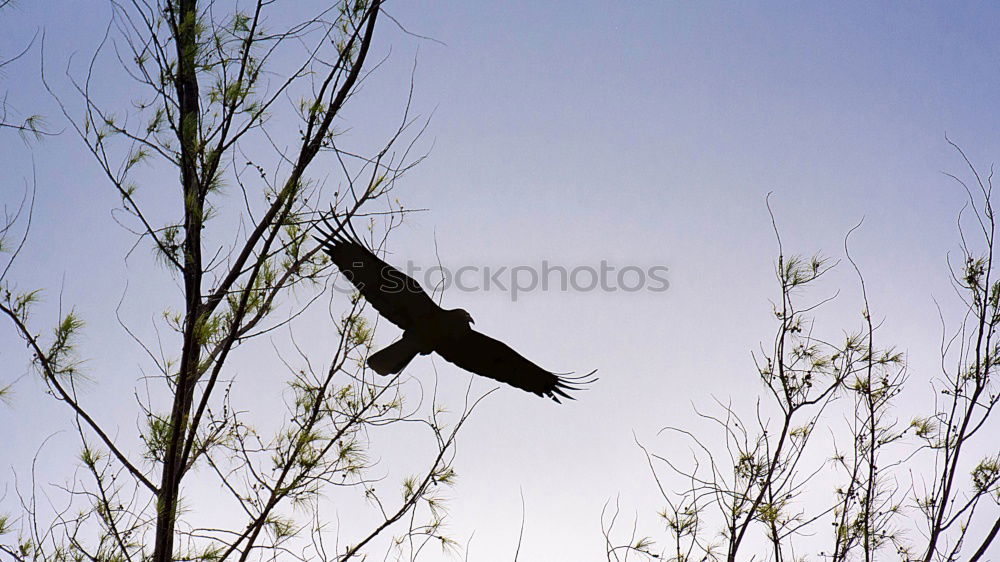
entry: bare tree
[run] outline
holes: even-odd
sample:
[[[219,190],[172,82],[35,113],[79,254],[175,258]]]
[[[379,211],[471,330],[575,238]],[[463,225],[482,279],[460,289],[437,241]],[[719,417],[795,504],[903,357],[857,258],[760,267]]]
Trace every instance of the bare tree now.
[[[688,463],[675,452],[655,452],[640,444],[666,507],[659,513],[668,539],[658,542],[633,530],[627,538],[619,538],[618,508],[602,517],[608,560],[626,560],[630,556],[676,561],[800,560],[811,554],[833,561],[898,559],[908,561],[983,560],[1000,527],[1000,452],[988,433],[996,428],[996,329],[1000,319],[1000,283],[994,277],[995,220],[992,204],[992,173],[983,178],[959,148],[973,182],[950,176],[967,190],[976,242],[962,230],[962,263],[953,276],[965,307],[959,327],[941,340],[942,376],[935,382],[932,412],[906,423],[897,419],[897,396],[912,385],[902,353],[877,342],[880,325],[874,321],[861,272],[844,243],[847,259],[857,272],[863,302],[861,327],[835,343],[818,337],[813,313],[832,298],[802,304],[804,291],[834,265],[819,256],[809,259],[786,255],[777,227],[778,253],[776,273],[780,292],[773,311],[778,324],[772,344],[753,355],[764,391],[749,417],[731,402],[716,401],[717,413],[697,412],[719,430],[718,439],[682,427],[666,427],[660,432],[678,435],[691,444],[693,459]],[[831,446],[815,444],[818,432]]]
[[[995,270],[996,220],[992,203],[992,166],[988,175],[982,176],[960,148],[949,140],[967,165],[972,182],[950,175],[968,194],[975,237],[970,240],[962,229],[961,244],[963,262],[955,271],[953,279],[966,307],[966,314],[950,338],[942,340],[942,375],[936,386],[940,388],[931,414],[914,420],[912,425],[926,448],[933,454],[935,471],[918,485],[915,501],[926,520],[926,545],[919,558],[925,562],[956,559],[960,552],[972,552],[969,561],[980,560],[995,539],[1000,528],[1000,453],[995,436],[989,432],[991,416],[1000,397],[996,387],[997,358],[1000,353],[995,334],[1000,320],[1000,283]],[[969,530],[982,504],[986,505],[989,528],[984,537],[969,536]],[[977,445],[984,443],[993,450],[978,458]],[[971,461],[971,482],[966,482],[962,467]]]
[[[19,117],[17,112],[11,106],[8,100],[8,91],[5,89],[0,92],[0,130],[12,130],[24,135],[28,135],[36,138],[45,135],[52,134],[45,130],[42,116],[35,114]],[[26,55],[35,43],[37,36],[15,54],[8,56],[0,52],[0,85],[4,81],[11,66]],[[5,17],[6,10],[13,4],[13,0],[0,0],[0,18]]]
[[[146,390],[136,407],[144,423],[141,450],[120,445],[115,422],[92,410],[78,384],[84,370],[77,342],[84,323],[76,312],[61,313],[51,337],[40,336],[32,314],[39,292],[17,290],[10,276],[21,247],[12,248],[0,278],[0,310],[26,344],[34,366],[55,399],[73,412],[86,478],[73,478],[65,491],[69,502],[47,518],[26,491],[21,494],[21,515],[0,519],[0,550],[12,559],[169,560],[271,559],[277,556],[345,560],[362,556],[383,534],[395,535],[399,556],[416,557],[429,541],[451,544],[441,533],[442,514],[437,486],[452,482],[455,435],[473,406],[447,417],[431,393],[419,399],[413,381],[378,379],[364,366],[376,325],[365,318],[363,299],[333,295],[330,315],[337,337],[325,344],[321,367],[315,351],[301,348],[295,338],[297,322],[328,290],[333,269],[309,239],[313,223],[325,213],[335,213],[341,222],[366,221],[368,243],[379,249],[407,211],[389,196],[398,178],[421,158],[411,155],[418,132],[407,101],[399,124],[382,147],[367,157],[341,147],[343,110],[364,80],[384,5],[381,0],[344,0],[325,5],[316,13],[270,1],[133,0],[113,3],[113,20],[83,75],[66,72],[77,95],[67,97],[45,76],[46,86],[122,201],[114,216],[139,246],[153,249],[162,273],[178,281],[180,295],[153,326],[158,336],[151,342],[120,321],[157,374],[137,382]],[[233,370],[233,358],[281,332],[288,334],[283,348],[275,347],[289,369],[284,421],[271,427],[233,400],[231,391],[251,382]],[[376,491],[370,445],[376,432],[405,422],[421,423],[431,444],[416,476],[405,479],[399,501]],[[371,508],[372,527],[360,536],[346,537],[324,509],[324,498],[349,490],[361,492]],[[223,501],[239,513],[230,520],[216,521],[189,507],[198,503],[182,486],[193,479],[214,479]],[[127,73],[141,97],[130,107],[112,106],[98,98],[106,60]],[[307,173],[318,161],[333,165],[341,174],[333,194]],[[177,177],[173,210],[151,204],[164,177]],[[31,213],[8,214],[4,235],[20,224],[26,237]],[[238,199],[225,194],[222,186],[238,187]]]

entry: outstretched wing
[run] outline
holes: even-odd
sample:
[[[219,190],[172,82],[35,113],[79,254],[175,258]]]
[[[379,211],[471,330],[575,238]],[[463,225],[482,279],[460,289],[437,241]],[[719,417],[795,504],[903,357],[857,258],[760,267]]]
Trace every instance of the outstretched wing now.
[[[379,258],[354,236],[347,232],[344,224],[338,223],[336,229],[323,219],[330,232],[317,228],[325,236],[317,239],[334,263],[343,274],[381,315],[404,330],[410,329],[424,318],[438,313],[442,310],[421,287],[418,282]]]
[[[458,337],[449,339],[434,350],[448,361],[475,374],[488,377],[535,394],[551,398],[558,403],[561,398],[573,399],[567,392],[581,389],[583,385],[594,382],[593,372],[581,377],[568,377],[545,370],[522,356],[504,343],[470,329]]]

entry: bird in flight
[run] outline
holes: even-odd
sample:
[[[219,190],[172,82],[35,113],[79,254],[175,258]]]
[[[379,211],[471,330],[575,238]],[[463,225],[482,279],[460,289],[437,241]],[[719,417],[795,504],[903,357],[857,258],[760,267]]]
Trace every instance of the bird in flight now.
[[[341,222],[331,213],[338,226],[331,225],[326,218],[322,219],[329,233],[317,226],[323,237],[317,239],[340,271],[381,315],[404,331],[402,338],[370,356],[367,364],[381,376],[400,373],[417,354],[425,355],[435,352],[448,361],[477,375],[488,377],[557,402],[562,398],[573,399],[567,392],[578,390],[597,379],[592,376],[596,371],[580,377],[570,377],[545,370],[522,356],[504,343],[473,330],[474,319],[463,309],[446,310],[437,305],[415,280],[377,257],[360,239],[349,225]]]

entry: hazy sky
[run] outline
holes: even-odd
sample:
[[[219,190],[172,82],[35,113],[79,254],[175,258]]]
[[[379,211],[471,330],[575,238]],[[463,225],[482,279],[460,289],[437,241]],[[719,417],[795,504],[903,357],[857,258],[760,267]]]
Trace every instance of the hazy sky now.
[[[458,448],[458,486],[450,492],[450,534],[471,544],[470,560],[512,559],[525,500],[525,528],[520,560],[597,560],[602,558],[601,507],[618,497],[627,522],[638,514],[640,533],[658,532],[656,489],[635,439],[665,454],[688,452],[655,435],[663,425],[694,426],[693,404],[709,406],[712,396],[750,410],[760,385],[749,353],[772,338],[776,244],[765,202],[768,191],[787,251],[843,258],[843,235],[863,217],[865,225],[852,237],[852,252],[864,272],[874,314],[886,320],[880,337],[907,352],[913,389],[901,410],[926,411],[939,367],[937,300],[953,325],[959,317],[945,259],[959,247],[955,221],[967,195],[941,172],[965,174],[964,163],[945,141],[945,133],[985,170],[1000,153],[1000,39],[995,32],[1000,10],[992,3],[779,3],[438,1],[389,3],[388,10],[415,38],[384,19],[375,49],[385,59],[346,116],[354,139],[362,145],[383,137],[402,110],[412,69],[415,113],[431,118],[422,146],[430,155],[399,184],[396,194],[408,207],[430,209],[410,216],[391,240],[392,261],[451,267],[536,265],[668,267],[666,292],[529,292],[513,302],[507,292],[449,292],[443,304],[471,310],[479,330],[505,340],[528,357],[556,371],[599,369],[601,380],[575,402],[559,405],[504,387],[487,399],[466,426]],[[81,351],[94,381],[86,400],[125,435],[135,430],[133,383],[144,365],[105,304],[119,300],[132,274],[124,311],[138,324],[157,314],[141,307],[143,295],[176,288],[169,280],[155,286],[121,264],[133,241],[112,220],[116,197],[77,138],[68,132],[29,148],[9,132],[0,137],[3,203],[16,202],[36,167],[38,192],[32,235],[12,278],[22,287],[45,286],[50,324],[61,286],[63,307],[76,306],[89,324]],[[99,42],[110,15],[105,2],[22,2],[0,15],[0,55],[15,53],[38,30],[45,32],[45,69],[59,93],[72,96],[62,70],[75,52],[74,67],[81,68]],[[42,439],[65,425],[56,405],[26,376],[0,417],[9,444],[0,446],[0,465],[24,469]],[[0,78],[16,110],[47,115],[53,129],[67,129],[56,107],[41,87],[37,46]],[[857,327],[861,306],[852,269],[842,266],[812,294],[818,299],[842,292],[819,313],[822,329],[833,335]],[[6,326],[0,332],[1,382],[24,373],[28,355]],[[458,407],[470,375],[436,359],[440,391]],[[45,454],[55,459],[77,447],[71,433],[60,433]],[[432,360],[422,356],[409,372],[432,380]],[[268,357],[240,358],[243,376],[265,377],[250,367]],[[399,334],[388,325],[377,338],[387,344]],[[148,199],[176,203],[166,191]],[[476,379],[474,393],[495,386]]]

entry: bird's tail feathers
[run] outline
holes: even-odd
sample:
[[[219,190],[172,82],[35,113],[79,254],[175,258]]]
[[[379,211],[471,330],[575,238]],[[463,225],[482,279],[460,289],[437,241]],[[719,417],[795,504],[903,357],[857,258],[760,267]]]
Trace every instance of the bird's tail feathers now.
[[[400,373],[419,352],[418,348],[409,340],[404,338],[369,356],[368,361],[368,365],[382,376]]]

